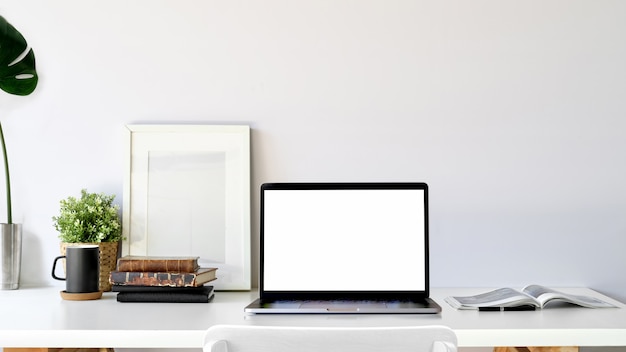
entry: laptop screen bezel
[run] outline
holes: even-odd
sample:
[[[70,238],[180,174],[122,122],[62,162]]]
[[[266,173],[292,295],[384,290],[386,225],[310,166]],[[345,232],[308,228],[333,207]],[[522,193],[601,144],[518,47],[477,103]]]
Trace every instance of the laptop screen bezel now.
[[[368,183],[263,183],[260,188],[260,261],[259,284],[259,297],[264,300],[284,300],[288,299],[305,300],[352,299],[372,300],[376,299],[393,300],[421,300],[429,297],[429,218],[428,195],[428,184],[421,182],[372,182]],[[425,286],[423,290],[401,291],[267,291],[264,286],[264,265],[265,259],[264,242],[265,192],[272,190],[351,190],[374,190],[378,189],[389,190],[395,189],[422,190],[424,198],[424,271]]]

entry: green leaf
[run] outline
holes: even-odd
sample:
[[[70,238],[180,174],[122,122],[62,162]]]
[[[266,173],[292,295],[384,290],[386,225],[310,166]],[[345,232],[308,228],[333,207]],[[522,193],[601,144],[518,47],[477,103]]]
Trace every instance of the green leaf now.
[[[38,77],[35,67],[35,58],[33,50],[29,48],[25,38],[10,24],[0,15],[0,89],[10,94],[23,96],[31,94],[36,88],[38,81]],[[0,144],[2,148],[4,163],[6,188],[7,208],[7,220],[10,225],[12,222],[11,197],[9,167],[4,136],[0,124]]]
[[[0,15],[0,89],[10,94],[23,96],[31,94],[36,88],[38,81],[38,76],[35,67],[35,58],[33,50],[29,48],[25,38],[10,24]]]

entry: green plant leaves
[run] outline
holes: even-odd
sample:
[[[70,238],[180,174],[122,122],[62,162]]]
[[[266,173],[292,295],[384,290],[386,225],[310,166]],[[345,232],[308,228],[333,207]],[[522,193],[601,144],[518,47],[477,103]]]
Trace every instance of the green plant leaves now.
[[[52,218],[54,222],[55,229],[59,232],[59,237],[62,242],[70,243],[85,242],[93,243],[118,241],[122,238],[121,233],[122,229],[118,214],[119,206],[113,204],[114,196],[101,193],[90,193],[83,189],[80,198],[70,197],[60,201],[60,214]]]
[[[34,91],[38,82],[38,77],[35,67],[35,58],[33,50],[29,48],[25,38],[10,24],[0,15],[0,89],[10,94],[23,96],[28,95]]]

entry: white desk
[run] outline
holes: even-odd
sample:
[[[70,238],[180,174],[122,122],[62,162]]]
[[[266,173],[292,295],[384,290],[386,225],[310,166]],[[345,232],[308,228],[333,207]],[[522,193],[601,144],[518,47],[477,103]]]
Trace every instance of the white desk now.
[[[129,348],[201,348],[205,329],[216,324],[326,326],[396,326],[438,324],[447,325],[457,333],[459,345],[464,347],[501,346],[626,346],[626,310],[624,305],[588,289],[561,289],[567,292],[601,297],[620,306],[614,309],[560,308],[556,307],[538,311],[498,312],[457,311],[444,302],[443,297],[450,295],[468,295],[484,292],[488,289],[432,289],[432,296],[444,309],[439,315],[246,315],[242,309],[257,296],[254,292],[217,292],[213,302],[206,304],[122,303],[116,302],[115,293],[105,293],[102,299],[93,301],[65,301],[60,298],[58,287],[52,288],[23,288],[13,291],[0,291],[0,347],[106,347]]]

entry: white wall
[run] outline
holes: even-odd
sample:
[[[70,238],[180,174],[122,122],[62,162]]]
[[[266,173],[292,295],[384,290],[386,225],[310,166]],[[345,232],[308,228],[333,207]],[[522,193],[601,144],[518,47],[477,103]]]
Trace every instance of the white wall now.
[[[270,181],[426,181],[431,187],[432,286],[522,286],[530,282],[556,286],[588,286],[626,301],[626,255],[626,162],[626,2],[618,0],[577,1],[565,0],[500,1],[292,0],[133,0],[2,0],[0,13],[19,29],[35,50],[41,84],[33,95],[23,98],[0,94],[0,116],[7,136],[13,181],[14,219],[24,224],[23,285],[42,282],[59,285],[50,278],[49,268],[58,251],[58,240],[50,218],[58,212],[58,201],[83,189],[116,194],[120,203],[123,184],[123,125],[131,123],[179,123],[248,124],[252,127],[253,253],[258,248],[258,184]]]

